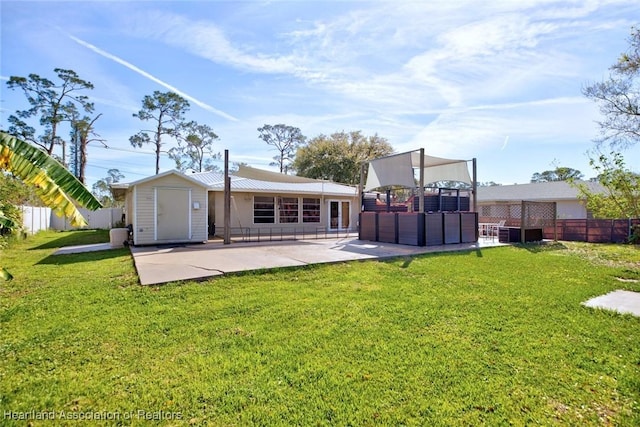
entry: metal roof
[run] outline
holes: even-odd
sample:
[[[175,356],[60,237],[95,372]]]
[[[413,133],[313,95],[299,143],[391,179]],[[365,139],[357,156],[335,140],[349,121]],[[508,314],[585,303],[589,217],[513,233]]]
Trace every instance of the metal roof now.
[[[526,200],[531,201],[577,200],[579,194],[578,189],[574,187],[566,181],[535,183],[478,187],[477,191],[478,197],[478,202],[495,202],[518,201]],[[590,191],[598,193],[606,191],[598,182],[581,181],[582,184],[586,184]]]
[[[355,196],[358,188],[326,181],[315,180],[310,182],[284,182],[266,181],[230,175],[232,191],[243,191],[252,192],[275,193],[318,194],[344,196]],[[206,185],[209,190],[216,191],[224,191],[224,174],[217,172],[202,172],[189,175],[192,178]]]

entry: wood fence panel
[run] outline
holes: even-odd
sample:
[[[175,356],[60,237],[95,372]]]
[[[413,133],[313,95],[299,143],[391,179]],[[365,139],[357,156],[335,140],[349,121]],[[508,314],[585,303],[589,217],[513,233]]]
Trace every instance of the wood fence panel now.
[[[557,240],[578,241],[597,243],[623,243],[627,241],[630,233],[630,227],[636,224],[640,225],[640,219],[617,219],[613,220],[609,219],[556,219]],[[553,227],[545,227],[543,230],[543,235],[545,239],[554,239],[554,231]]]

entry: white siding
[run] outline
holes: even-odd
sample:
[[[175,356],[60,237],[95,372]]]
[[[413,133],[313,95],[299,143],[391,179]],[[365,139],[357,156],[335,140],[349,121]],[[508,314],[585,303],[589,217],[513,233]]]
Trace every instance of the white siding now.
[[[125,215],[125,226],[130,225],[128,224],[133,224],[134,214],[133,215],[134,209],[133,197],[134,191],[127,191],[125,197],[124,213]]]
[[[154,228],[155,220],[155,209],[154,188],[182,188],[191,190],[191,204],[190,208],[191,216],[191,236],[188,242],[203,242],[207,240],[207,191],[206,189],[176,175],[167,175],[135,186],[135,209],[136,219],[134,233],[134,241],[136,245],[143,245],[165,243],[174,243],[169,241],[165,241],[155,240],[155,232]],[[193,202],[198,202],[200,205],[200,209],[193,209]]]
[[[587,211],[584,205],[579,201],[558,201],[556,207],[557,205],[557,219],[587,219]]]

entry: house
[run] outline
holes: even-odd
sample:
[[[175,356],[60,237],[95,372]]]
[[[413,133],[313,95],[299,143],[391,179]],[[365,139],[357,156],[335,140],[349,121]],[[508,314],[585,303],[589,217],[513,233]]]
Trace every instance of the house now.
[[[579,199],[578,189],[565,181],[557,181],[549,182],[479,187],[477,191],[477,202],[480,219],[487,218],[519,218],[520,212],[509,212],[518,209],[522,201],[545,202],[556,202],[556,219],[584,219],[592,216],[587,210],[583,200]],[[592,192],[604,192],[604,189],[598,182],[584,182]]]
[[[357,188],[331,182],[287,175],[241,166],[238,171],[231,175],[231,208],[229,222],[231,235],[275,232],[279,234],[355,229],[359,212]],[[203,242],[214,236],[224,236],[224,174],[217,172],[187,173],[172,170],[129,183],[111,185],[114,197],[125,201],[125,222],[132,225],[134,245],[145,245],[190,242]]]

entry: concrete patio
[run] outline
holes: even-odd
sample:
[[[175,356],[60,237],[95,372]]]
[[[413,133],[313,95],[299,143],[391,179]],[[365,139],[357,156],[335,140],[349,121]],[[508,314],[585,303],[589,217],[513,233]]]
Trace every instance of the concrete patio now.
[[[481,238],[477,243],[455,244],[420,247],[358,240],[354,236],[334,239],[304,240],[269,242],[247,242],[225,245],[219,241],[202,244],[187,245],[130,247],[141,285],[154,285],[173,281],[192,280],[201,280],[230,273],[325,263],[333,263],[358,260],[395,258],[435,252],[460,251],[480,251],[484,248],[505,245],[496,239]],[[582,304],[587,307],[598,309],[612,310],[622,314],[629,314],[640,317],[640,292],[617,290],[605,295],[595,297]],[[62,247],[53,254],[60,255],[113,249],[109,243]]]
[[[199,279],[237,272],[309,265],[323,263],[332,263],[357,260],[382,259],[415,255],[432,252],[455,251],[470,251],[495,246],[503,245],[496,240],[482,239],[477,243],[454,244],[420,247],[358,240],[357,238],[343,238],[339,239],[328,239],[249,243],[233,243],[226,246],[219,242],[191,245],[178,245],[171,247],[132,247],[131,250],[141,285],[151,285],[173,281]]]

